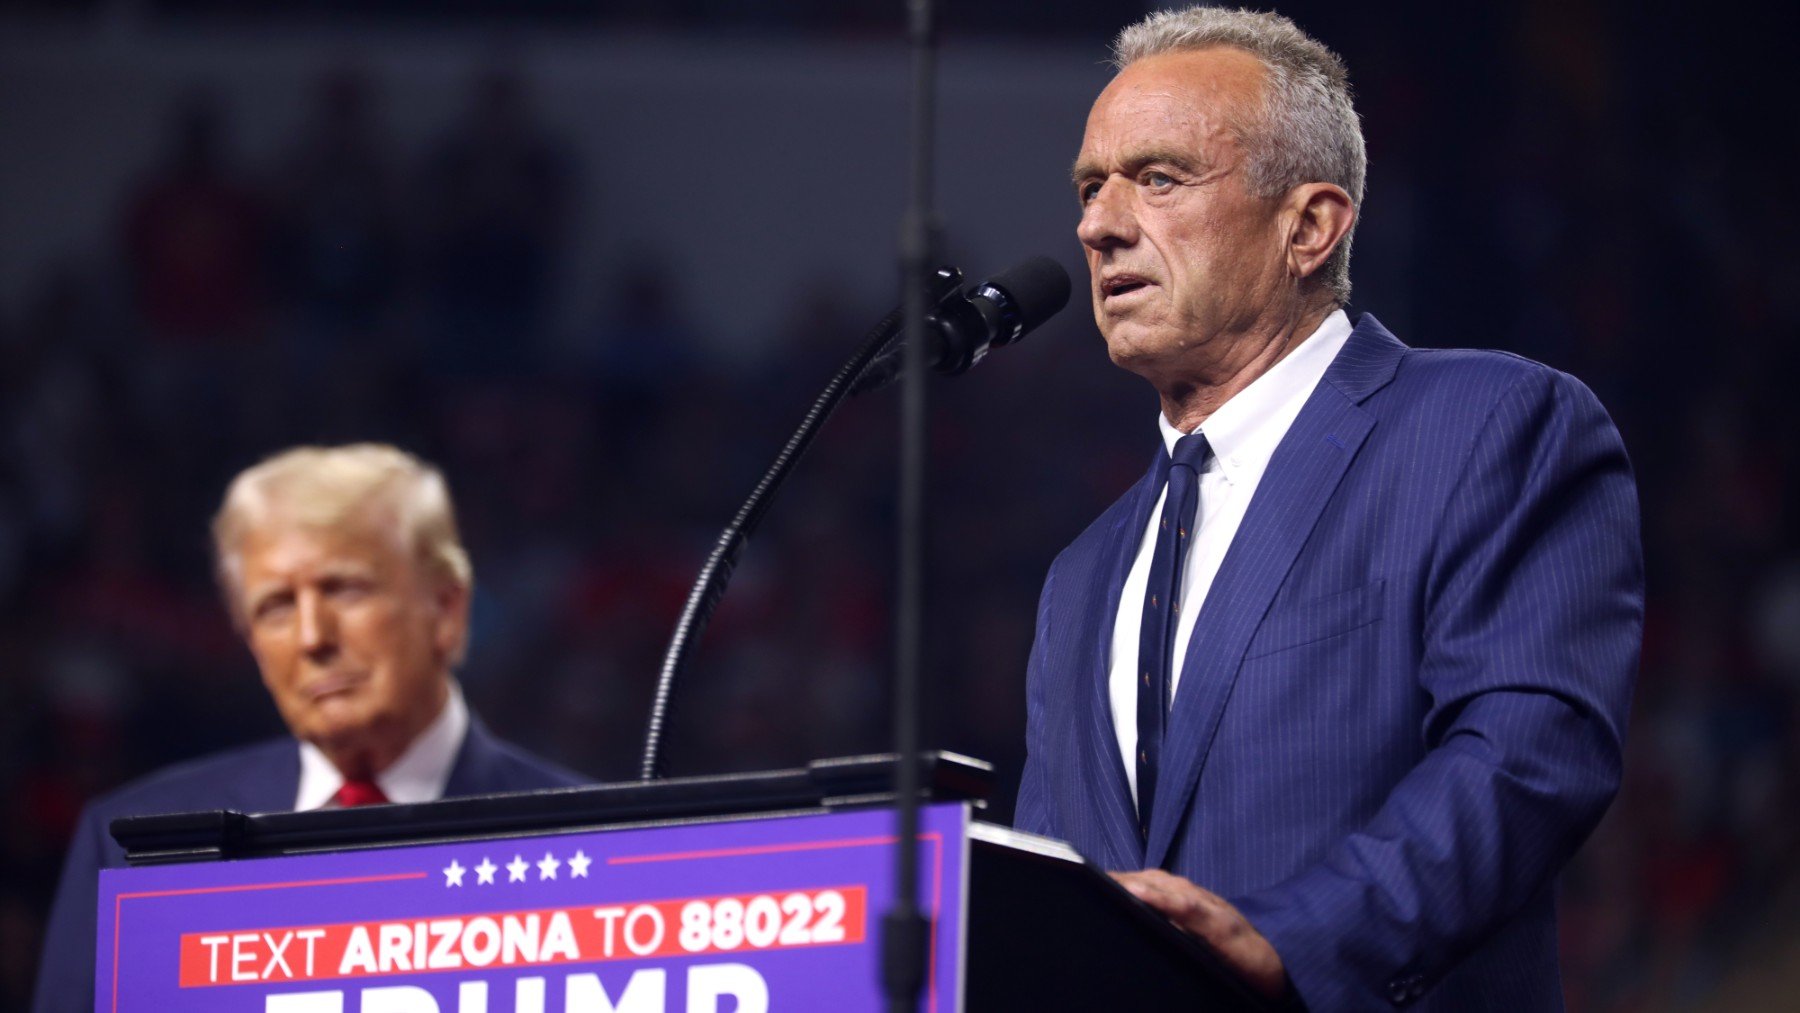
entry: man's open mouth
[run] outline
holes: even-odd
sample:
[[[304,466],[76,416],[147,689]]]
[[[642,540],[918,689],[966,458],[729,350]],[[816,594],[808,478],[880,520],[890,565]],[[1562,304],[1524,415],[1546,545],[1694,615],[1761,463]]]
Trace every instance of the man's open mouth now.
[[[1149,283],[1142,278],[1132,275],[1121,275],[1110,278],[1104,279],[1102,283],[1103,294],[1108,298],[1126,294],[1146,287]]]

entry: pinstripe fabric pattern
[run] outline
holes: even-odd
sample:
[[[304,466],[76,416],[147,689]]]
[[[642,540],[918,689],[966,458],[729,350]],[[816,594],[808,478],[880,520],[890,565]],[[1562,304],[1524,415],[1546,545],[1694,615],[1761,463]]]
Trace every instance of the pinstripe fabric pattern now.
[[[1066,839],[1106,868],[1166,867],[1232,899],[1280,952],[1298,991],[1313,1009],[1559,1010],[1552,880],[1612,798],[1620,775],[1623,730],[1642,628],[1642,572],[1634,482],[1617,432],[1589,390],[1565,374],[1505,353],[1408,349],[1366,314],[1279,447],[1199,616],[1168,728],[1148,842],[1140,847],[1105,693],[1106,653],[1124,569],[1163,479],[1156,466],[1056,559],[1045,582],[1028,679],[1028,760],[1017,809],[1021,828]]]

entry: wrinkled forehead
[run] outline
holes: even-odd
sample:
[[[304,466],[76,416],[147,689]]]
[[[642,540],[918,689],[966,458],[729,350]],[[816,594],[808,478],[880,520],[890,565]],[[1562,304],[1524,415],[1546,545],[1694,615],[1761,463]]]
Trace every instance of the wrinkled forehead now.
[[[1084,156],[1110,157],[1123,148],[1142,145],[1165,146],[1176,144],[1206,148],[1221,143],[1234,143],[1260,112],[1266,71],[1257,57],[1238,49],[1223,46],[1161,54],[1136,61],[1120,72],[1097,97],[1088,117],[1082,150]]]

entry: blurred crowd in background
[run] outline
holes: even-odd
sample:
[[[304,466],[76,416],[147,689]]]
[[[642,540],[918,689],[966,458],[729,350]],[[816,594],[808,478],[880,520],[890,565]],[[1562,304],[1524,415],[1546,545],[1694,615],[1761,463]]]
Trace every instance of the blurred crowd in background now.
[[[79,257],[26,265],[25,297],[0,306],[0,978],[0,1009],[22,1005],[65,838],[84,799],[165,763],[281,730],[211,585],[206,525],[231,474],[296,442],[393,441],[439,464],[449,479],[478,580],[472,654],[460,677],[475,708],[500,732],[602,780],[632,778],[651,686],[675,615],[712,541],[825,379],[887,305],[822,285],[791,293],[792,320],[722,359],[695,319],[701,290],[621,255],[577,324],[559,318],[571,205],[620,199],[567,140],[587,124],[555,121],[533,106],[530,65],[472,72],[457,116],[432,126],[430,143],[402,149],[383,128],[383,80],[358,66],[321,66],[283,156],[254,164],[235,151],[228,105],[201,79],[167,108],[160,153],[123,192],[84,196],[116,208],[110,230]],[[1755,59],[1756,40],[1793,36],[1793,11],[1676,21],[1593,2],[1534,2],[1471,13],[1424,5],[1382,16],[1300,1],[1280,8],[1346,55],[1371,143],[1368,217],[1388,227],[1359,251],[1352,273],[1382,281],[1356,300],[1413,344],[1505,347],[1575,373],[1597,392],[1623,430],[1640,479],[1651,598],[1623,793],[1564,878],[1565,980],[1572,1009],[1784,1008],[1800,983],[1800,401],[1791,392],[1800,351],[1788,161],[1769,134],[1791,131],[1792,108],[1744,98],[1779,94],[1776,64]],[[1038,583],[1053,554],[1135,478],[1156,448],[1153,396],[1108,365],[1077,285],[1076,305],[1038,337],[963,381],[934,383],[928,676],[934,688],[932,743],[995,761],[1002,786],[992,813],[1005,820],[1022,757],[1023,676]],[[846,404],[756,537],[681,695],[669,752],[677,774],[756,769],[887,748],[897,402],[891,389]],[[1009,4],[967,22],[1000,38],[1013,15],[1092,60],[1129,11]],[[899,5],[795,3],[755,26],[764,33],[899,35]],[[746,22],[691,3],[662,16],[627,4],[615,16],[671,33]],[[202,17],[221,5],[184,2],[167,10]]]

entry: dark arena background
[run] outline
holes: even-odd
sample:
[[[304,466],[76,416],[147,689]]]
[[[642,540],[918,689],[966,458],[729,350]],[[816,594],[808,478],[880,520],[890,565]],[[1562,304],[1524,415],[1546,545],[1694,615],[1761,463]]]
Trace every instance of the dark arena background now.
[[[439,464],[449,478],[477,575],[473,647],[460,679],[495,730],[599,779],[633,778],[653,677],[687,587],[715,536],[836,364],[897,298],[896,233],[903,201],[907,68],[899,0],[624,0],[0,0],[0,792],[0,1009],[24,1007],[63,846],[85,799],[163,764],[279,731],[280,723],[210,584],[207,522],[231,474],[295,442],[394,441]],[[1596,391],[1625,434],[1642,493],[1650,602],[1623,792],[1562,879],[1565,994],[1573,1010],[1793,1009],[1800,976],[1800,367],[1791,6],[1594,2],[1352,5],[1306,1],[1279,8],[1346,57],[1370,144],[1370,184],[1354,252],[1355,301],[1413,344],[1507,348],[1572,372]],[[1070,311],[964,378],[933,381],[926,675],[934,688],[927,743],[994,760],[1003,786],[993,815],[1007,818],[1022,758],[1023,678],[1038,585],[1054,553],[1137,476],[1153,439],[1154,398],[1110,363],[1078,290]],[[740,771],[887,748],[899,397],[893,388],[848,402],[773,508],[691,670],[669,749],[673,773]],[[1147,8],[1056,0],[993,0],[945,5],[938,166],[945,258],[974,278],[1048,252],[1084,281],[1067,173],[1113,32]]]

